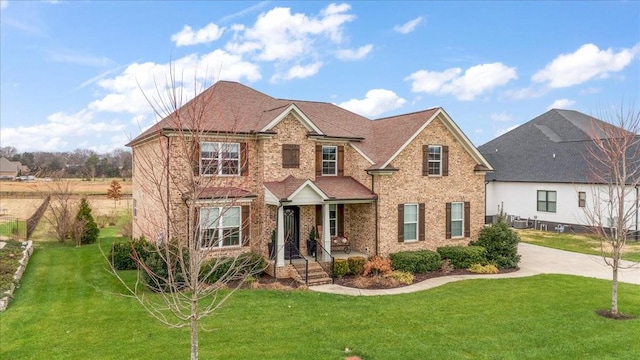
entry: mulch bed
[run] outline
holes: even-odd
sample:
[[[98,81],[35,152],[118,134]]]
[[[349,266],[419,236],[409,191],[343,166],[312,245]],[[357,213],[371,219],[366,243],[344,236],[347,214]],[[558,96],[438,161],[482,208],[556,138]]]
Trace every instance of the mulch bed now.
[[[405,284],[401,284],[394,280],[381,277],[376,278],[372,277],[365,277],[350,275],[335,279],[335,284],[348,287],[364,289],[385,289],[408,286]],[[292,279],[274,279],[271,275],[264,273],[252,284],[242,284],[240,288],[251,288],[278,289],[283,290],[304,289],[307,287]],[[423,274],[414,274],[414,284],[431,278],[456,275],[482,275],[463,269],[458,269],[449,271],[438,270],[434,272]],[[498,273],[508,273],[518,271],[516,267],[515,269],[503,269]]]

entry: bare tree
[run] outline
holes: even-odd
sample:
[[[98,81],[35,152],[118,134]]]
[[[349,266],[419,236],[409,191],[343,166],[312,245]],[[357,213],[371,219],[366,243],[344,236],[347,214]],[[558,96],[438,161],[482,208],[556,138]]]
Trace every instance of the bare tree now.
[[[603,112],[600,117],[608,122],[592,121],[591,144],[588,148],[586,160],[588,164],[592,194],[592,204],[585,208],[585,215],[600,240],[601,250],[605,263],[612,269],[612,283],[610,316],[619,317],[618,302],[618,272],[622,268],[621,260],[627,240],[637,225],[638,207],[637,189],[640,185],[640,138],[638,134],[640,127],[640,112],[622,106],[619,110],[611,112]]]
[[[49,204],[49,211],[45,212],[45,217],[52,227],[59,242],[65,242],[68,237],[72,235],[77,209],[77,200],[73,199],[73,190],[69,181],[58,179],[50,183],[49,188],[50,201]]]
[[[112,267],[113,272],[127,289],[126,295],[136,299],[149,314],[167,326],[175,328],[190,327],[191,359],[197,359],[199,352],[199,321],[217,310],[246,278],[262,271],[263,259],[223,250],[222,245],[235,244],[239,250],[249,236],[249,226],[252,216],[248,204],[240,202],[235,191],[248,185],[248,176],[200,176],[206,174],[239,175],[248,165],[241,155],[241,149],[232,144],[233,134],[218,132],[212,120],[217,118],[214,93],[215,86],[202,92],[194,88],[193,100],[184,103],[183,87],[176,81],[173,67],[165,88],[156,88],[155,100],[147,99],[158,117],[165,120],[148,134],[148,139],[134,146],[134,175],[137,179],[134,183],[140,193],[144,193],[144,204],[149,209],[140,209],[134,215],[134,228],[150,237],[146,253],[135,253],[134,259],[139,269],[137,281],[133,284],[125,282]],[[205,161],[201,155],[226,154],[224,160]],[[222,149],[200,148],[202,142],[222,144]],[[157,293],[151,296],[141,288],[145,286]]]

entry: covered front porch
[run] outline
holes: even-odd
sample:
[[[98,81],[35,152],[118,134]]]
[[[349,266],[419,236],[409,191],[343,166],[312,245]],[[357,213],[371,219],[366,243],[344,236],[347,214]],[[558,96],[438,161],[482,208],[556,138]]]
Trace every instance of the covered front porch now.
[[[281,181],[265,183],[265,203],[271,207],[270,213],[276,217],[273,242],[274,267],[283,267],[300,261],[325,263],[335,258],[347,258],[351,256],[360,256],[367,257],[375,253],[375,204],[377,196],[364,186],[350,177],[318,177],[314,181],[307,179],[298,179],[290,176]]]

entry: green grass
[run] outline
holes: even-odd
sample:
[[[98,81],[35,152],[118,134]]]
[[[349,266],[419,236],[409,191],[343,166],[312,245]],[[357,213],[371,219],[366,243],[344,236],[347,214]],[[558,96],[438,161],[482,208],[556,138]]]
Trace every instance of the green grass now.
[[[0,219],[0,236],[5,237],[12,238],[16,236],[20,238],[26,238],[26,221],[18,219]]]
[[[597,237],[588,235],[564,233],[557,233],[532,230],[519,230],[518,233],[522,241],[528,243],[557,249],[595,255],[601,255],[600,242]],[[640,262],[640,242],[627,240],[622,257],[625,260]]]
[[[453,283],[423,292],[396,296],[352,297],[303,291],[239,290],[218,312],[202,323],[209,330],[200,332],[200,358],[205,359],[343,359],[348,355],[358,355],[365,359],[633,359],[639,358],[640,319],[621,321],[605,319],[595,314],[595,310],[608,307],[610,286],[608,281],[560,275],[542,275],[528,278],[490,280],[471,280]],[[147,315],[135,301],[116,295],[123,288],[105,269],[106,264],[96,244],[80,247],[52,242],[38,245],[14,301],[0,317],[0,359],[160,359],[189,358],[189,329],[167,329]],[[640,316],[640,285],[620,284],[620,310]],[[101,230],[102,246],[107,247],[116,232],[111,228]]]

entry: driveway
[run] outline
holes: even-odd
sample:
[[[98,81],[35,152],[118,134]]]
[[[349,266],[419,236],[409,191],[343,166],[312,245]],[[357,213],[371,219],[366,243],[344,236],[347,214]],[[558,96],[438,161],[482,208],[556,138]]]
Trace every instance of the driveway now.
[[[589,277],[607,280],[611,280],[612,274],[611,268],[607,266],[601,256],[588,255],[553,249],[520,242],[518,250],[522,257],[519,265],[520,269],[515,272],[492,275],[456,275],[433,278],[408,286],[391,289],[372,290],[368,289],[357,289],[331,284],[310,287],[311,290],[320,292],[358,296],[370,296],[409,293],[433,288],[448,283],[467,279],[480,278],[486,279],[497,278],[509,278],[531,276],[539,274],[563,274]],[[619,274],[619,281],[640,285],[640,264],[623,261]]]

